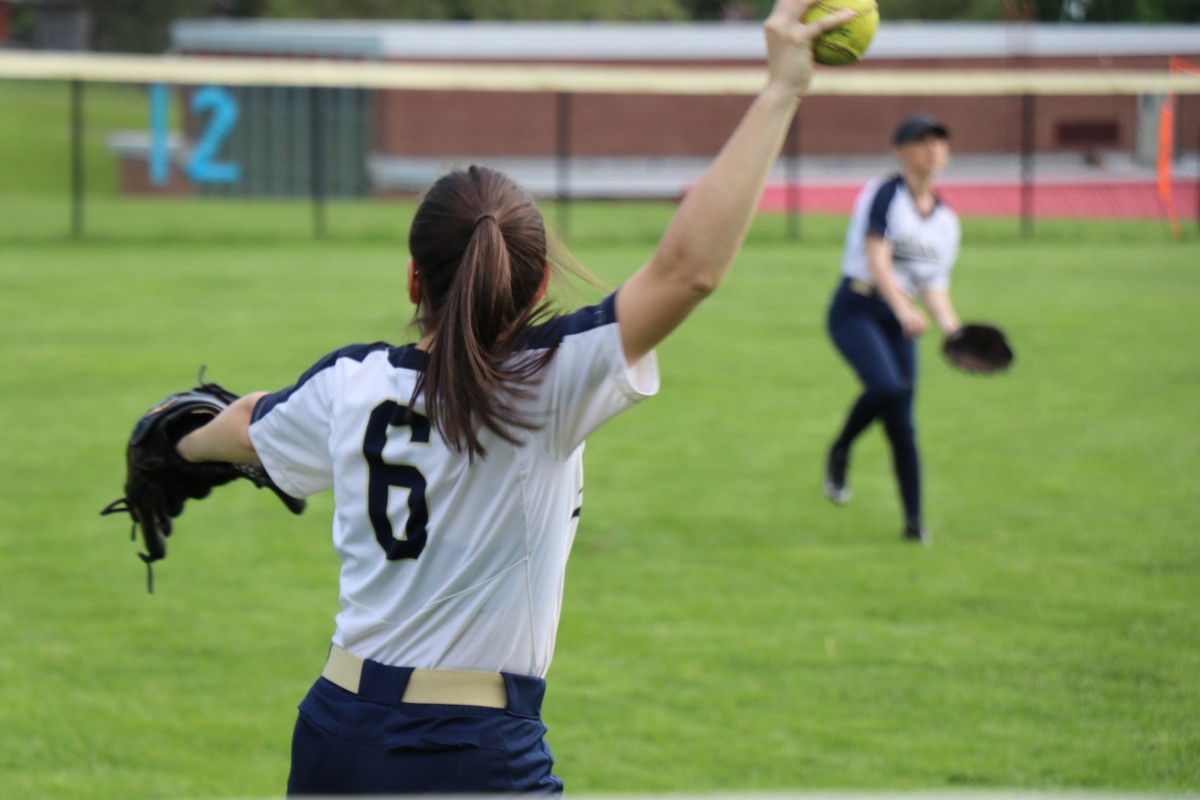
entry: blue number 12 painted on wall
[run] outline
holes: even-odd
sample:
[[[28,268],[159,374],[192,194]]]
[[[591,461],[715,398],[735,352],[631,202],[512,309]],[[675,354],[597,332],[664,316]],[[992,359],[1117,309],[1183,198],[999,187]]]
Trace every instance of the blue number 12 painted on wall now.
[[[191,100],[191,110],[198,114],[211,111],[208,123],[201,135],[185,168],[189,179],[202,183],[235,183],[241,179],[242,171],[240,163],[216,160],[215,156],[238,120],[240,111],[237,101],[229,91],[221,87],[207,86],[194,93]],[[164,185],[169,178],[168,115],[169,89],[160,83],[150,88],[151,145],[149,159],[150,181],[156,185]]]

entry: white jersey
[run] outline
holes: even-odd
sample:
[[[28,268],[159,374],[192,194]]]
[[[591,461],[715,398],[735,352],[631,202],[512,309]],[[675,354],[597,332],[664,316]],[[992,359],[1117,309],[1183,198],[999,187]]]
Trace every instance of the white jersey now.
[[[948,291],[950,283],[950,274],[958,255],[961,237],[960,222],[955,212],[938,199],[932,212],[924,216],[918,209],[902,177],[898,175],[870,181],[858,195],[848,227],[843,255],[842,275],[874,285],[866,254],[866,241],[869,233],[885,238],[892,246],[894,274],[899,288],[913,299],[925,290]]]
[[[654,353],[627,368],[615,315],[614,297],[533,329],[530,350],[559,342],[559,349],[519,407],[525,416],[542,424],[541,429],[513,431],[520,443],[514,446],[485,428],[478,434],[488,456],[469,465],[467,455],[448,446],[426,418],[423,397],[407,409],[425,354],[413,346],[355,345],[333,352],[313,366],[293,386],[262,398],[255,407],[249,435],[267,471],[284,491],[300,498],[332,487],[334,494],[333,544],[341,560],[340,605],[333,642],[360,657],[395,666],[492,671],[544,677],[551,662],[560,612],[565,571],[582,504],[584,440],[603,423],[658,390],[659,376]]]

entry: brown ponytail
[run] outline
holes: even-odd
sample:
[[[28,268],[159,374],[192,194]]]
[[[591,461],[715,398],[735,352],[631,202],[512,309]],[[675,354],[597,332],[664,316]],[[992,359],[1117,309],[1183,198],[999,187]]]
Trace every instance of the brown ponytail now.
[[[433,336],[425,371],[418,379],[413,398],[424,392],[427,413],[447,442],[473,456],[487,456],[478,434],[480,428],[488,428],[504,439],[516,443],[513,427],[534,428],[538,421],[523,418],[512,406],[543,366],[554,356],[554,349],[541,350],[527,358],[513,358],[529,325],[547,309],[535,303],[548,266],[546,233],[543,219],[533,200],[511,180],[495,170],[474,166],[442,176],[427,192],[416,213],[409,235],[409,247],[420,282],[422,298],[415,319],[423,334]]]

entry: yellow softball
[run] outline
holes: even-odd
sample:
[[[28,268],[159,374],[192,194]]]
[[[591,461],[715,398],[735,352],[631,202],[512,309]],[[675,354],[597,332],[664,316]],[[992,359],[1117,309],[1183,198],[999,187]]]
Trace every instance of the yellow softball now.
[[[879,12],[876,0],[818,0],[804,15],[803,22],[808,23],[832,13],[851,8],[858,13],[854,19],[825,33],[814,42],[814,58],[817,63],[828,66],[843,66],[856,63],[861,59],[871,43],[879,25]]]

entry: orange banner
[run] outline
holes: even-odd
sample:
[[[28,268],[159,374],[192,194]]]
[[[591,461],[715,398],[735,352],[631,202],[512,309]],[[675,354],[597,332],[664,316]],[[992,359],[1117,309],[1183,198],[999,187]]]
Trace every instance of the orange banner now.
[[[1172,167],[1175,151],[1176,107],[1176,95],[1168,94],[1160,110],[1158,138],[1157,178],[1159,195],[1167,215],[1173,238],[1178,240],[1183,236],[1175,206],[1172,190]],[[1200,74],[1200,67],[1179,57],[1171,57],[1169,63],[1171,73]]]
[[[1174,142],[1175,120],[1175,95],[1168,95],[1163,103],[1160,111],[1158,131],[1157,170],[1158,190],[1168,218],[1173,238],[1178,240],[1183,236],[1174,204],[1171,175],[1175,149]]]

